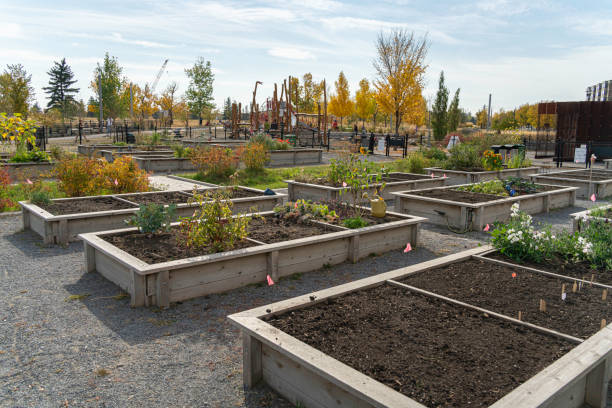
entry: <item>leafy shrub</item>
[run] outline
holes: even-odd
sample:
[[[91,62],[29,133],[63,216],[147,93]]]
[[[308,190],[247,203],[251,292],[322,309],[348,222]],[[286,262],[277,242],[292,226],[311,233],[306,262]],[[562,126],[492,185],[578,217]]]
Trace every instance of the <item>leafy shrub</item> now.
[[[9,159],[9,162],[17,163],[34,162],[41,162],[50,161],[50,156],[46,152],[36,149],[29,151],[25,149],[18,149],[14,155],[14,156]]]
[[[355,217],[353,218],[348,218],[343,220],[343,225],[348,228],[351,229],[356,229],[365,227],[369,225],[367,221],[360,217]]]
[[[248,170],[255,171],[261,171],[264,169],[265,165],[270,159],[269,154],[264,145],[259,143],[249,143],[244,150],[241,158],[245,165]]]
[[[482,163],[485,170],[490,171],[497,171],[503,169],[503,163],[502,159],[501,154],[497,154],[490,150],[486,150],[483,155]]]
[[[168,231],[175,214],[176,205],[172,204],[167,207],[159,204],[141,204],[138,211],[132,217],[125,221],[127,225],[137,226],[140,232],[148,234],[156,234],[163,231]]]
[[[186,158],[190,157],[192,150],[191,148],[185,146],[180,144],[177,144],[172,146],[172,150],[174,151],[174,157],[177,158]]]
[[[398,162],[397,167],[399,171],[412,173],[425,174],[424,168],[428,166],[428,161],[421,152],[413,152],[404,159]]]
[[[96,180],[97,187],[102,191],[106,191],[117,194],[122,193],[127,193],[145,191],[149,191],[149,174],[144,170],[140,169],[130,156],[117,157],[112,163],[107,163],[103,164],[101,173]]]
[[[530,167],[532,164],[531,160],[525,157],[525,151],[522,151],[517,154],[508,158],[507,156],[506,161],[507,168],[514,169],[525,167]]]
[[[591,251],[589,260],[594,267],[607,270],[612,272],[612,245],[609,244],[612,242],[612,225],[604,220],[592,220],[586,225],[581,227],[580,235],[586,243],[591,243]]]
[[[263,133],[259,133],[252,136],[248,144],[262,144],[267,151],[274,150],[288,150],[291,146],[289,140],[277,139],[273,138],[267,134]]]
[[[4,168],[0,166],[0,212],[7,211],[15,206],[15,202],[8,197],[8,187],[10,184],[10,179],[8,171]]]
[[[30,197],[30,201],[32,204],[39,205],[47,205],[51,203],[51,196],[48,190],[42,189],[38,189],[33,191],[32,190]]]
[[[451,148],[449,152],[450,154],[447,160],[444,164],[444,169],[462,170],[466,171],[481,169],[482,165],[480,155],[476,147],[465,143],[461,143]]]
[[[53,159],[53,160],[57,161],[61,160],[65,155],[66,157],[66,153],[60,146],[56,145],[52,145],[50,149],[50,154]]]
[[[10,178],[8,170],[4,166],[0,166],[0,189],[5,188],[10,184]]]
[[[447,157],[446,153],[442,150],[436,147],[433,147],[429,148],[423,148],[419,149],[419,151],[424,157],[428,159],[432,159],[440,161],[446,160],[448,158]]]
[[[116,146],[127,146],[127,143],[125,142],[114,142],[113,145]]]
[[[225,191],[221,189],[208,192],[204,195],[196,192],[193,199],[199,205],[192,218],[185,218],[181,220],[180,229],[180,236],[183,244],[192,248],[204,248],[208,247],[214,252],[221,252],[233,249],[237,243],[246,238],[251,217],[243,215],[234,216],[232,211],[233,203]]]
[[[235,172],[238,166],[242,152],[241,149],[232,150],[231,148],[215,146],[208,146],[194,149],[191,155],[191,160],[200,175],[206,177],[206,176],[223,178],[227,177]]]
[[[55,168],[55,173],[59,181],[59,188],[69,197],[76,197],[96,194],[97,186],[95,181],[101,174],[103,165],[101,161],[91,158],[79,156],[73,157],[66,157],[58,162]]]
[[[274,207],[274,212],[288,219],[294,218],[295,219],[301,217],[321,219],[332,222],[338,218],[338,216],[334,210],[329,210],[327,205],[319,203],[313,203],[313,201],[300,199],[295,202],[288,202],[283,205]]]

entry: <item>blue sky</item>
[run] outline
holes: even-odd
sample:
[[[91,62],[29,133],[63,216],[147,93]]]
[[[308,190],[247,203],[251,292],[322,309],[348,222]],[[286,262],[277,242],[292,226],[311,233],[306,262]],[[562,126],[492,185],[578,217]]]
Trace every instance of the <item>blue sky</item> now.
[[[438,1],[398,0],[344,2],[335,0],[235,1],[75,1],[0,1],[0,67],[21,62],[32,76],[37,98],[42,107],[47,104],[42,88],[49,81],[46,73],[54,61],[65,57],[75,72],[83,99],[88,100],[93,69],[107,51],[118,58],[128,79],[142,85],[153,80],[165,58],[170,60],[157,89],[162,90],[170,81],[178,81],[181,95],[188,86],[184,71],[199,55],[211,61],[216,74],[214,96],[218,105],[228,96],[243,102],[250,101],[254,82],[260,79],[264,84],[258,92],[260,102],[272,93],[273,84],[289,76],[311,72],[316,80],[326,78],[331,87],[341,69],[346,73],[353,94],[361,78],[374,79],[372,63],[375,54],[374,41],[381,30],[403,27],[420,35],[427,33],[431,43],[428,58],[426,97],[434,98],[439,72],[443,69],[451,92],[461,87],[461,106],[473,112],[486,103],[490,91],[493,95],[493,109],[510,109],[522,103],[546,100],[584,100],[586,86],[612,78],[612,0],[597,1],[493,0]]]

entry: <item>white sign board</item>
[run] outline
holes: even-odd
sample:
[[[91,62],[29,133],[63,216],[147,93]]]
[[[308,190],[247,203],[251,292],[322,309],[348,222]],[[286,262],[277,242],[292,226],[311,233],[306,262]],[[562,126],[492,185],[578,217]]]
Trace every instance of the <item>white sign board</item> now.
[[[452,148],[453,147],[460,142],[459,137],[458,135],[452,135],[449,140],[449,142],[447,148],[448,149]]]
[[[381,137],[378,140],[378,150],[380,151],[384,151],[385,149],[385,139]]]
[[[585,147],[578,147],[580,148],[575,148],[574,159],[575,163],[586,163],[587,148]]]

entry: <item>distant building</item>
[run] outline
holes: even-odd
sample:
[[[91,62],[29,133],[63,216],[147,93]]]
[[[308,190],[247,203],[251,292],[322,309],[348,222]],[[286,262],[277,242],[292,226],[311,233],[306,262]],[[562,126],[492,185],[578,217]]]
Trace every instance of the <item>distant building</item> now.
[[[612,101],[612,80],[608,80],[610,81],[605,81],[595,85],[587,87],[586,92],[587,101]]]

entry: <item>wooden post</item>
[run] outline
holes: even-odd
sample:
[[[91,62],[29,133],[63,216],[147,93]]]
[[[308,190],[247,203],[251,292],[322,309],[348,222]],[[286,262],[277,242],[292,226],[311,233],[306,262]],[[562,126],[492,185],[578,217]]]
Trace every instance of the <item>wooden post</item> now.
[[[577,289],[577,285],[578,286],[576,281],[574,281],[572,288],[572,292],[575,293],[576,293]]]
[[[95,261],[95,248],[90,245],[87,244],[87,242],[84,242],[84,248],[85,268],[86,272],[93,272],[96,270]]]
[[[600,328],[601,329],[605,328],[607,324],[606,321],[606,319],[602,319],[601,321]]]
[[[164,308],[169,308],[169,271],[162,271],[157,274],[156,297],[157,302],[157,306]]]
[[[546,312],[546,304],[545,300],[541,299],[540,298],[539,307],[539,311],[542,312]]]
[[[518,311],[518,320],[521,321],[522,321],[522,311]]]
[[[247,332],[242,332],[243,348],[243,379],[244,385],[248,388],[254,387],[262,378],[262,345],[260,341],[251,336]]]
[[[608,291],[607,289],[603,289],[602,296],[602,300],[606,300]]]
[[[566,286],[565,282],[563,285],[562,283],[561,296],[562,294],[562,297],[565,292]]]

